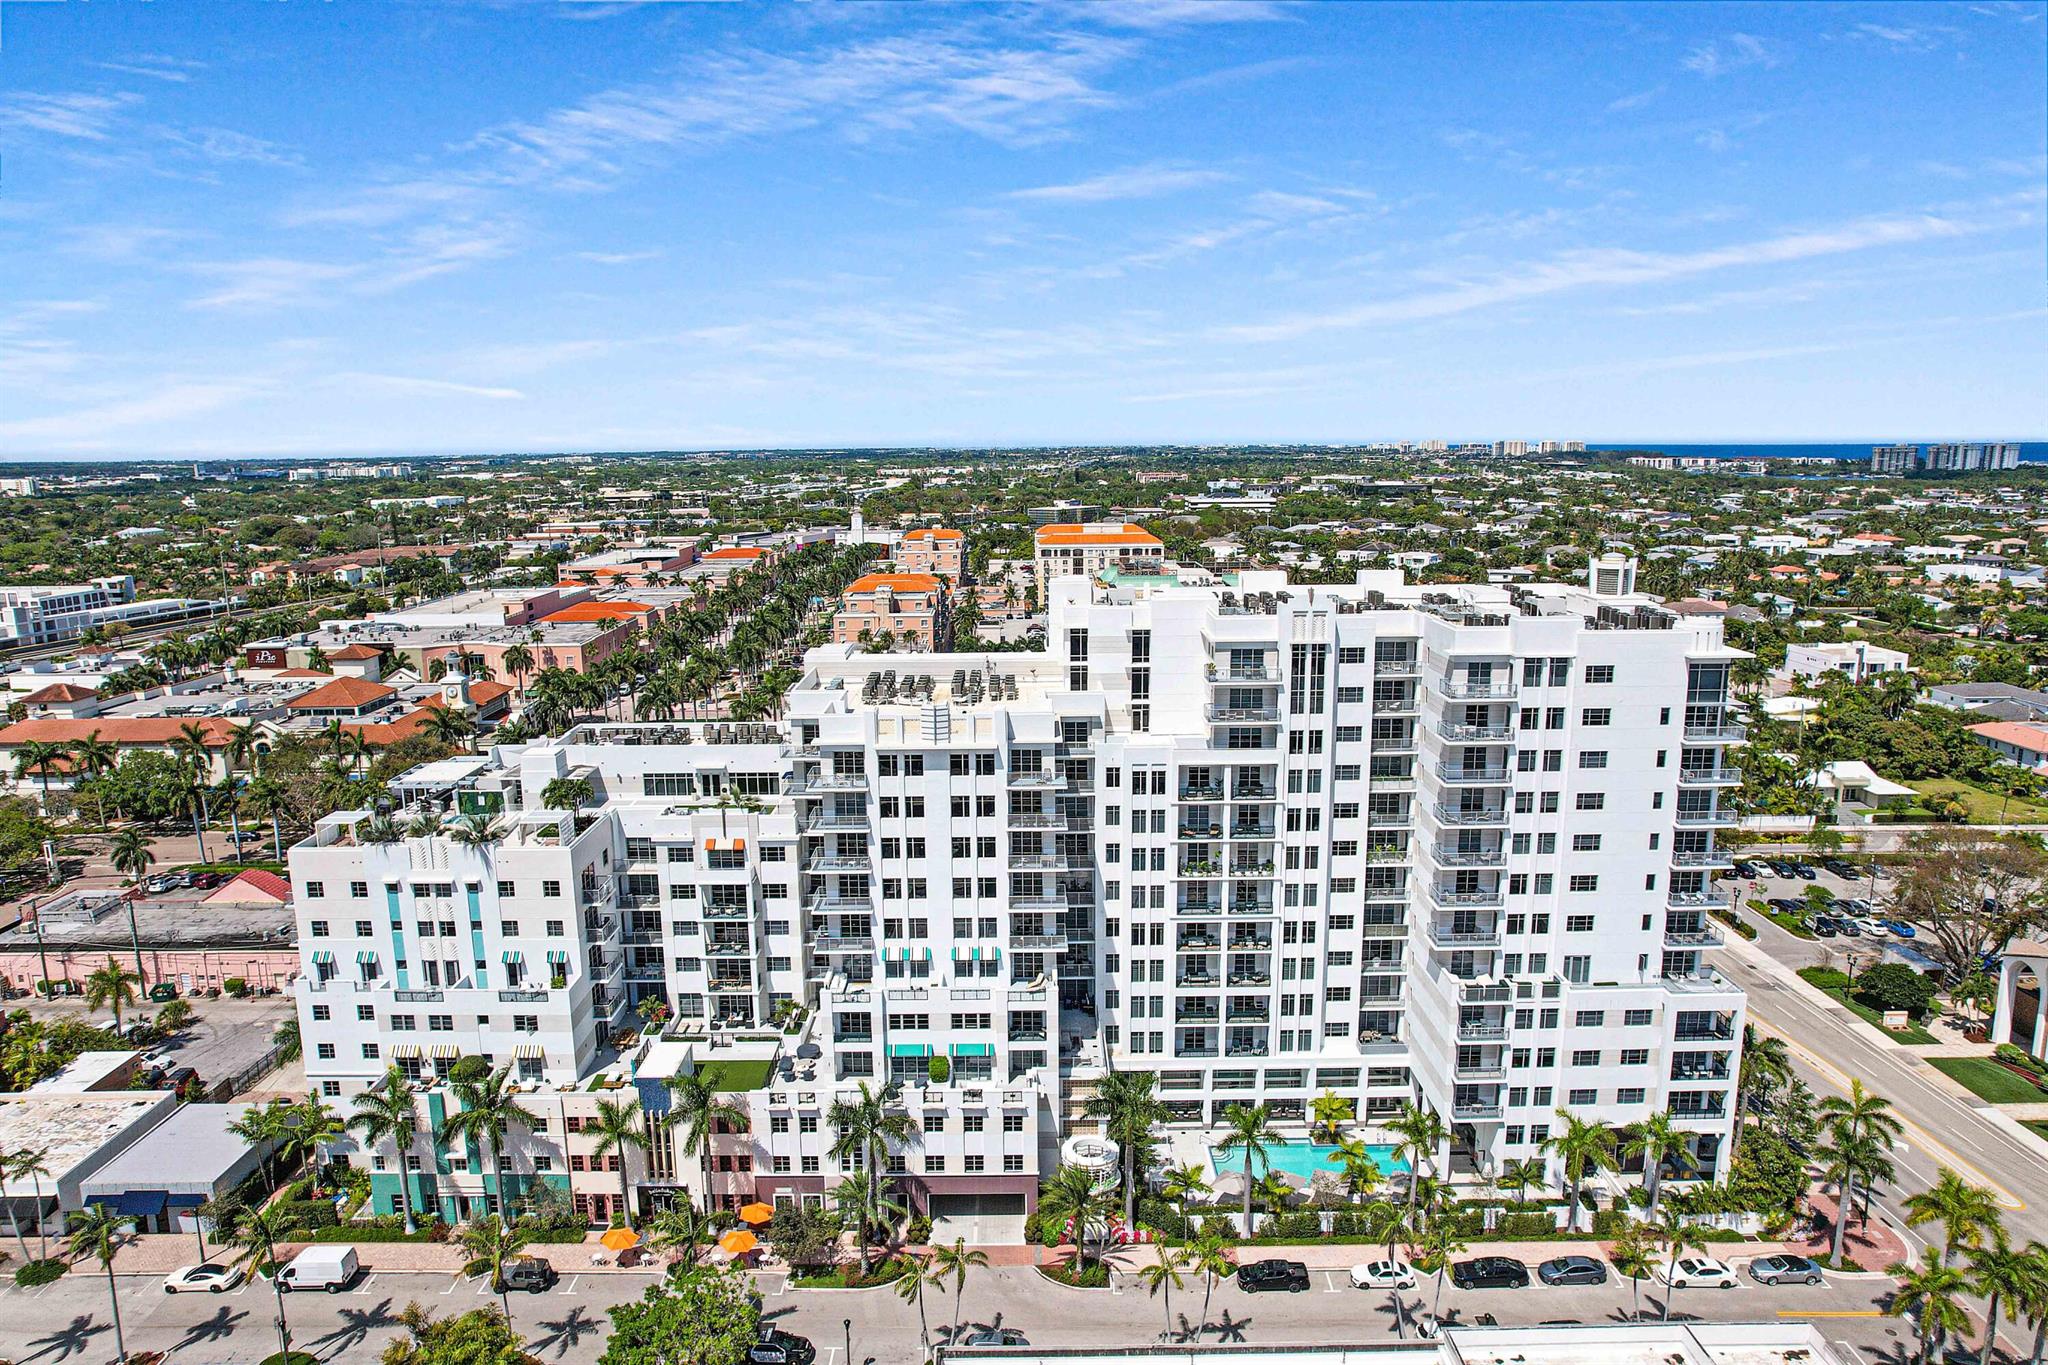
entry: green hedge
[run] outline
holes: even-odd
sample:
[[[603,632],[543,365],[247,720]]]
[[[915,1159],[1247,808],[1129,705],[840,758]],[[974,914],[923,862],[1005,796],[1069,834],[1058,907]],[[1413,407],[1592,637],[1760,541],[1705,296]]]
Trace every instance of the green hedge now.
[[[390,1227],[373,1224],[350,1223],[320,1227],[293,1236],[295,1240],[317,1243],[422,1243],[444,1242],[449,1238],[446,1225],[436,1223],[424,1225],[415,1233],[407,1234],[402,1226]]]
[[[271,1208],[286,1227],[295,1229],[318,1230],[334,1226],[339,1220],[335,1206],[331,1200],[311,1199],[285,1199],[273,1204]]]
[[[15,1274],[15,1283],[22,1288],[34,1288],[49,1284],[65,1275],[69,1268],[68,1263],[57,1257],[27,1262]]]

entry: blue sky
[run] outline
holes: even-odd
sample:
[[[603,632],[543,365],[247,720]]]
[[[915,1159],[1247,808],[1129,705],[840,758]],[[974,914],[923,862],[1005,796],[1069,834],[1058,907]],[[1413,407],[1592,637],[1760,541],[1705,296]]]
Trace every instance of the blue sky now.
[[[1313,5],[1147,2],[1055,6],[603,4],[85,4],[0,5],[0,457],[114,455],[1553,436],[1698,440],[2048,435],[2048,306],[2044,306],[2044,4],[2037,0],[1891,5]]]

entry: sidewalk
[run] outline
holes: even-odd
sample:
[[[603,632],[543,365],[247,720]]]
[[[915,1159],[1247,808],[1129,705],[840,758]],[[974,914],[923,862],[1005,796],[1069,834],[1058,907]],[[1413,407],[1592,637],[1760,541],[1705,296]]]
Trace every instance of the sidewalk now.
[[[1385,1256],[1385,1243],[1340,1243],[1320,1242],[1311,1244],[1238,1246],[1230,1255],[1238,1266],[1262,1259],[1298,1260],[1310,1269],[1338,1270]],[[1589,1237],[1576,1240],[1476,1242],[1454,1260],[1486,1255],[1510,1257],[1532,1267],[1552,1258],[1575,1254],[1607,1259],[1611,1242]],[[1707,1254],[1725,1260],[1780,1254],[1798,1249],[1774,1239],[1710,1244]],[[1136,1244],[1113,1249],[1105,1259],[1119,1270],[1131,1270],[1156,1260],[1161,1249],[1157,1244]],[[1412,1249],[1403,1244],[1399,1249],[1406,1259]],[[1061,1247],[1061,1259],[1072,1252],[1070,1246]]]
[[[407,1242],[354,1242],[360,1263],[369,1272],[458,1274],[467,1257],[455,1243]],[[116,1252],[113,1269],[116,1275],[161,1276],[199,1261],[199,1243],[192,1234],[140,1234],[129,1237]],[[531,1244],[527,1253],[548,1261],[564,1274],[646,1274],[664,1264],[660,1257],[644,1257],[632,1266],[619,1267],[616,1256],[600,1246],[595,1232],[581,1243]],[[248,1253],[238,1245],[223,1246],[208,1239],[207,1259],[239,1261]],[[308,1244],[288,1243],[279,1245],[280,1258],[288,1260]]]
[[[1852,1216],[1844,1239],[1843,1254],[1869,1272],[1882,1272],[1892,1265],[1908,1259],[1907,1248],[1902,1237],[1884,1221],[1881,1213],[1874,1210],[1868,1222],[1859,1222]],[[1786,1247],[1794,1253],[1811,1257],[1821,1257],[1830,1253],[1833,1245],[1833,1223],[1837,1208],[1835,1196],[1816,1190],[1809,1195],[1809,1205],[1814,1216],[1813,1231],[1804,1238],[1788,1242]]]

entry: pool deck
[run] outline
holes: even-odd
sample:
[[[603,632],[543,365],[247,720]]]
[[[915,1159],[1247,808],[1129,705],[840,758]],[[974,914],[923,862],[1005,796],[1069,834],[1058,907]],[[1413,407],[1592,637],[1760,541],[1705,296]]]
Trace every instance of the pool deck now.
[[[1191,1130],[1173,1130],[1166,1137],[1168,1159],[1173,1166],[1194,1165],[1203,1169],[1211,1180],[1220,1174],[1212,1155],[1212,1149],[1224,1140],[1227,1132],[1219,1127]],[[1399,1137],[1383,1129],[1368,1127],[1347,1129],[1345,1137],[1362,1140],[1368,1146],[1392,1146],[1398,1144]],[[1283,1124],[1276,1127],[1289,1144],[1309,1144],[1307,1125]],[[1241,1158],[1228,1169],[1241,1172]],[[1329,1169],[1336,1174],[1339,1170],[1334,1164]],[[1382,1174],[1394,1174],[1394,1170],[1385,1170]]]

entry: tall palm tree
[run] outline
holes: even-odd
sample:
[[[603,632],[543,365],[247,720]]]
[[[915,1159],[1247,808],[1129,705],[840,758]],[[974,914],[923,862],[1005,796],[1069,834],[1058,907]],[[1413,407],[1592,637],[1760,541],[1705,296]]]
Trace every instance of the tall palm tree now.
[[[389,1140],[394,1146],[405,1232],[410,1235],[417,1231],[411,1191],[410,1155],[416,1139],[418,1118],[414,1090],[399,1067],[394,1064],[387,1071],[383,1082],[355,1095],[349,1127],[361,1133],[366,1147],[374,1148]]]
[[[1355,1109],[1352,1101],[1327,1089],[1311,1102],[1311,1132],[1320,1131],[1334,1143],[1339,1137],[1341,1125],[1354,1117]]]
[[[1147,1287],[1148,1297],[1163,1296],[1165,1329],[1161,1332],[1161,1341],[1167,1340],[1172,1334],[1171,1292],[1185,1286],[1181,1273],[1185,1263],[1181,1254],[1176,1248],[1163,1243],[1156,1246],[1157,1258],[1141,1266],[1138,1271],[1139,1280]]]
[[[1758,1112],[1767,1107],[1773,1094],[1791,1082],[1794,1075],[1789,1047],[1783,1037],[1761,1034],[1753,1024],[1745,1024],[1743,1044],[1736,1091],[1737,1122],[1734,1137],[1739,1144],[1745,1115]]]
[[[348,1124],[315,1094],[305,1099],[288,1104],[283,1114],[282,1139],[288,1162],[294,1167],[314,1161],[323,1146],[348,1132]]]
[[[1346,1191],[1354,1198],[1370,1197],[1380,1183],[1382,1176],[1379,1166],[1366,1147],[1362,1139],[1354,1138],[1340,1141],[1326,1159],[1339,1166]]]
[[[1629,1154],[1643,1158],[1643,1188],[1647,1197],[1647,1215],[1652,1220],[1656,1220],[1661,1192],[1663,1159],[1668,1153],[1684,1161],[1684,1133],[1678,1128],[1670,1111],[1665,1110],[1651,1114],[1630,1128],[1622,1147]]]
[[[1182,1224],[1183,1236],[1189,1233],[1187,1205],[1189,1201],[1211,1192],[1211,1187],[1205,1177],[1203,1166],[1196,1162],[1168,1168],[1165,1178],[1162,1192],[1167,1199],[1174,1202]]]
[[[138,829],[123,829],[114,835],[109,845],[110,861],[117,872],[127,876],[134,882],[140,882],[155,861],[149,840]]]
[[[619,1162],[620,1190],[620,1205],[627,1229],[633,1226],[628,1168],[630,1151],[647,1150],[650,1144],[643,1120],[644,1109],[636,1102],[601,1100],[597,1101],[597,1112],[594,1122],[585,1129],[598,1137],[592,1148],[594,1156],[601,1157],[615,1153]]]
[[[685,1196],[680,1196],[651,1218],[647,1226],[648,1243],[657,1249],[681,1249],[683,1268],[694,1267],[702,1248],[709,1243],[715,1230],[711,1220]]]
[[[283,1289],[278,1277],[278,1247],[287,1239],[286,1215],[276,1205],[270,1207],[245,1210],[239,1216],[232,1232],[236,1240],[250,1251],[257,1263],[256,1272],[263,1273],[265,1266],[272,1284],[279,1341],[278,1359],[290,1361],[290,1330],[287,1322]]]
[[[511,1319],[509,1308],[509,1288],[504,1273],[506,1264],[523,1253],[529,1243],[528,1236],[509,1223],[484,1219],[465,1227],[459,1240],[467,1260],[461,1272],[467,1276],[489,1275],[492,1291],[499,1294],[508,1325]]]
[[[1632,1295],[1631,1321],[1640,1321],[1640,1293],[1642,1281],[1654,1273],[1652,1250],[1642,1224],[1631,1220],[1624,1227],[1621,1233],[1612,1245],[1609,1258],[1616,1271],[1630,1280]]]
[[[1886,1311],[1889,1316],[1911,1317],[1920,1340],[1919,1362],[1925,1365],[1935,1359],[1943,1343],[1951,1336],[1968,1330],[1969,1319],[1963,1298],[1972,1288],[1963,1269],[1945,1264],[1933,1247],[1923,1248],[1919,1264],[1895,1263],[1887,1271],[1901,1281]]]
[[[1658,1237],[1665,1245],[1667,1255],[1665,1300],[1662,1307],[1661,1320],[1669,1321],[1678,1288],[1675,1273],[1676,1262],[1688,1251],[1706,1253],[1706,1244],[1702,1230],[1687,1221],[1684,1215],[1667,1207],[1658,1226]]]
[[[1187,1270],[1201,1278],[1204,1289],[1202,1319],[1196,1330],[1197,1339],[1206,1328],[1211,1297],[1217,1284],[1231,1273],[1233,1265],[1230,1259],[1228,1244],[1221,1237],[1211,1233],[1206,1233],[1186,1243],[1183,1254]]]
[[[116,1347],[116,1361],[125,1361],[127,1357],[115,1280],[111,1268],[122,1231],[131,1219],[111,1212],[105,1204],[92,1204],[70,1216],[70,1254],[74,1261],[90,1256],[99,1261],[106,1276]]]
[[[1166,1106],[1157,1096],[1157,1072],[1111,1070],[1101,1077],[1096,1094],[1085,1103],[1086,1116],[1104,1120],[1104,1134],[1119,1145],[1123,1188],[1124,1218],[1127,1226],[1134,1222],[1138,1186],[1152,1146],[1154,1132],[1167,1116]]]
[[[1512,1197],[1518,1209],[1526,1203],[1525,1197],[1529,1191],[1546,1188],[1549,1178],[1543,1160],[1535,1158],[1508,1160],[1497,1183]]]
[[[1266,1160],[1268,1148],[1282,1143],[1282,1135],[1271,1125],[1268,1108],[1263,1104],[1252,1106],[1232,1104],[1224,1112],[1225,1132],[1215,1149],[1219,1157],[1242,1153],[1243,1197],[1242,1215],[1244,1236],[1252,1236],[1252,1204],[1254,1187],[1257,1182],[1253,1169],[1255,1157],[1262,1165]]]
[[[266,774],[257,776],[250,784],[243,796],[253,814],[269,821],[273,836],[274,859],[282,863],[281,820],[291,809],[288,791],[282,784]]]
[[[32,1182],[35,1198],[35,1217],[39,1240],[38,1259],[48,1259],[47,1223],[41,1200],[41,1180],[52,1175],[47,1163],[48,1153],[46,1149],[20,1149],[9,1156],[7,1165],[13,1179],[27,1178]]]
[[[1987,1365],[1995,1345],[1999,1321],[2013,1318],[2032,1288],[2036,1268],[2027,1252],[2013,1249],[2001,1238],[1997,1243],[1974,1248],[1967,1262],[1969,1289],[1986,1300],[1986,1326],[1984,1342],[1979,1352],[1979,1360]]]
[[[481,1078],[468,1078],[454,1081],[451,1088],[459,1108],[448,1114],[439,1129],[438,1140],[444,1144],[454,1139],[473,1141],[490,1152],[498,1183],[498,1211],[500,1221],[509,1229],[512,1219],[511,1200],[503,1154],[505,1137],[514,1126],[531,1128],[537,1120],[521,1104],[511,1088],[512,1070],[509,1065],[489,1072]]]
[[[1401,1111],[1386,1127],[1399,1138],[1394,1154],[1408,1164],[1408,1221],[1413,1222],[1417,1198],[1417,1182],[1426,1166],[1433,1169],[1438,1153],[1449,1136],[1440,1114],[1411,1102],[1405,1102]]]
[[[1094,1171],[1074,1165],[1063,1165],[1041,1186],[1039,1204],[1041,1220],[1049,1219],[1056,1225],[1070,1226],[1074,1235],[1077,1269],[1085,1269],[1089,1258],[1089,1244],[1106,1226],[1112,1206],[1105,1191],[1099,1189]]]
[[[477,729],[467,714],[450,706],[434,706],[429,708],[419,724],[423,734],[439,742],[464,750]]]
[[[894,1283],[893,1292],[906,1303],[917,1307],[920,1327],[921,1362],[930,1360],[932,1355],[928,1320],[924,1300],[924,1291],[927,1284],[924,1262],[912,1257],[910,1264]]]
[[[16,774],[19,779],[38,774],[41,779],[43,809],[47,812],[50,776],[58,763],[71,755],[71,747],[66,743],[29,740],[18,745],[16,749]]]
[[[906,1112],[895,1107],[896,1086],[890,1082],[877,1091],[862,1080],[854,1097],[836,1100],[828,1110],[827,1121],[835,1136],[828,1153],[844,1165],[856,1162],[870,1177],[864,1188],[870,1200],[880,1197],[883,1159],[890,1144],[906,1146],[918,1141],[919,1131]],[[863,1273],[867,1269],[864,1241],[861,1250]],[[872,1210],[865,1216],[872,1223]]]
[[[501,665],[515,680],[523,692],[526,677],[532,672],[535,660],[531,650],[524,645],[515,643],[503,651],[500,657]]]
[[[2048,1247],[2039,1242],[2029,1242],[2022,1253],[2025,1258],[2025,1273],[2018,1293],[2012,1296],[2013,1307],[2033,1326],[2034,1336],[2030,1357],[2030,1365],[2043,1365],[2044,1357],[2048,1357]]]
[[[289,1104],[281,1099],[275,1099],[263,1106],[250,1105],[242,1114],[227,1125],[227,1131],[252,1147],[261,1146],[266,1150],[262,1161],[266,1186],[275,1184],[274,1157],[283,1140]]]
[[[1583,1120],[1569,1110],[1560,1108],[1555,1112],[1563,1124],[1543,1144],[1560,1161],[1562,1181],[1561,1194],[1567,1205],[1567,1232],[1575,1231],[1581,1199],[1581,1185],[1585,1175],[1611,1166],[1616,1140],[1614,1131],[1603,1125]]]
[[[23,1265],[31,1261],[20,1222],[18,1201],[9,1201],[9,1214],[13,1232],[16,1237]],[[22,1153],[0,1152],[0,1189],[10,1180],[20,1180],[22,1173],[15,1165],[16,1157]]]
[[[1943,1167],[1933,1185],[1908,1197],[1904,1203],[1908,1225],[1914,1227],[1941,1221],[1946,1232],[1941,1256],[1944,1264],[1950,1264],[1959,1250],[1979,1250],[1989,1246],[2003,1247],[2007,1240],[1994,1193],[1969,1183],[1951,1169]]]
[[[948,1338],[948,1345],[959,1345],[961,1308],[967,1276],[971,1270],[989,1266],[989,1258],[983,1251],[967,1249],[963,1239],[957,1239],[951,1247],[939,1246],[932,1248],[927,1276],[933,1283],[945,1289],[947,1280],[951,1281],[950,1291],[954,1301],[952,1326]]]
[[[119,749],[110,741],[102,739],[100,730],[96,727],[83,739],[74,742],[72,747],[76,771],[88,779],[98,779],[114,769],[119,763]],[[106,826],[104,796],[96,790],[94,795],[102,829]]]
[[[88,1010],[94,1010],[106,1006],[111,1008],[116,1032],[121,1028],[123,1009],[138,999],[136,988],[140,979],[110,955],[104,966],[93,971],[85,981],[85,994]]]
[[[704,1204],[707,1211],[715,1206],[711,1166],[712,1138],[721,1125],[740,1127],[747,1123],[747,1111],[742,1105],[723,1097],[725,1093],[717,1089],[706,1074],[701,1071],[667,1078],[670,1095],[669,1123],[681,1130],[684,1153],[699,1158],[703,1182]]]
[[[169,742],[173,755],[183,766],[187,790],[185,799],[192,816],[199,861],[209,862],[205,841],[204,826],[207,811],[204,789],[212,761],[212,736],[204,726],[190,721],[180,724],[178,734]]]

